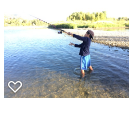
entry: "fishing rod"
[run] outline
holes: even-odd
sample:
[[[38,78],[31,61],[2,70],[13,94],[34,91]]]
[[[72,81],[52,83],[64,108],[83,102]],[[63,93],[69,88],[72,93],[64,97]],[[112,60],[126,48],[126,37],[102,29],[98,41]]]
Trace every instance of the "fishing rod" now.
[[[45,21],[39,18],[32,15],[29,15],[37,19],[46,23],[50,25],[54,28],[57,29],[59,28],[56,28],[56,26]],[[68,33],[64,31],[65,30],[59,29],[61,31],[58,31],[58,34],[62,34],[62,32]]]

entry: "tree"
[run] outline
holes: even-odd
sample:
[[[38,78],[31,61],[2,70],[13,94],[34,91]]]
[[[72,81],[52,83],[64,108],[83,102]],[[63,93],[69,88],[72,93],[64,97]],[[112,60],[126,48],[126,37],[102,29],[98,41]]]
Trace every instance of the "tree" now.
[[[95,14],[92,14],[91,17],[91,21],[95,21]]]
[[[80,15],[80,20],[82,20],[82,15],[80,13],[79,17]]]
[[[70,20],[68,16],[67,19],[68,22]]]
[[[32,25],[36,25],[36,20],[32,20]]]
[[[67,20],[70,20],[68,19],[73,20],[88,20],[95,21],[102,20],[106,20],[107,16],[106,15],[106,11],[101,11],[103,12],[98,12],[94,13],[94,12],[91,14],[88,12],[89,13],[77,12],[72,13],[69,17],[69,19],[67,17]]]
[[[73,21],[75,21],[75,17],[74,16]]]
[[[86,20],[89,20],[89,14],[87,12],[85,15]]]
[[[104,17],[105,20],[107,18],[106,11],[103,11]]]
[[[85,20],[86,18],[85,17],[85,13],[82,14],[82,19]]]
[[[103,12],[102,12],[99,14],[100,20],[105,20],[105,16]]]
[[[96,12],[95,16],[95,20],[98,21],[99,19],[99,12]]]

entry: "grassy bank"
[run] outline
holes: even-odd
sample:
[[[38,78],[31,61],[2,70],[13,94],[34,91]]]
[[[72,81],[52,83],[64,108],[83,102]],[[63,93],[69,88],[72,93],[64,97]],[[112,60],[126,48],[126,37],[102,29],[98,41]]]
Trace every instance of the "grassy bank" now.
[[[52,24],[56,26],[56,28],[60,28],[69,29],[76,29],[77,27],[77,25],[73,23],[60,23],[62,24],[58,23],[56,24]],[[47,26],[50,28],[53,28],[53,26],[51,25]]]
[[[114,28],[123,27],[127,27],[128,29],[129,25],[129,21],[121,21],[123,22],[119,21],[99,21],[95,22],[87,21],[71,21],[69,22],[65,22],[55,23],[53,24],[57,27],[55,28],[64,28],[69,29],[84,28]],[[50,28],[53,28],[51,27],[53,26],[49,25]]]

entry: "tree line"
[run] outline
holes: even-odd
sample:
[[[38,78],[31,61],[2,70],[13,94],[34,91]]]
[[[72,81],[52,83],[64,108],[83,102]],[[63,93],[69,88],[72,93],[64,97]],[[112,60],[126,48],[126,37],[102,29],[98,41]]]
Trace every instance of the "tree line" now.
[[[72,13],[68,18],[67,16],[67,22],[68,20],[69,24],[63,23],[65,24],[59,24],[61,25],[56,24],[56,26],[57,27],[61,27],[61,26],[65,28],[73,28],[77,27],[80,28],[85,27],[87,28],[88,26],[93,28],[98,27],[118,27],[122,26],[120,27],[126,26],[124,27],[129,27],[129,18],[125,17],[119,17],[118,19],[114,18],[110,21],[114,20],[118,20],[114,22],[118,24],[111,25],[113,24],[105,24],[107,25],[103,24],[102,25],[100,24],[93,24],[93,22],[100,20],[109,20],[109,18],[107,18],[106,11],[102,11],[104,12],[89,13],[77,12]],[[45,22],[38,19],[28,20],[20,18],[12,18],[5,16],[4,19],[4,26],[46,26],[53,27],[55,24],[51,25],[48,25],[48,23],[45,23]],[[81,20],[76,22],[76,26],[75,27],[75,23],[74,21],[77,20]],[[72,22],[69,22],[70,21]]]
[[[87,21],[88,20],[93,21],[106,20],[107,19],[107,15],[106,11],[101,11],[103,12],[95,12],[91,13],[87,12],[88,13],[80,12],[75,12],[71,14],[71,15],[67,17],[67,21],[73,20],[71,21],[79,20],[83,20]],[[123,21],[121,20],[128,21],[129,21],[129,18],[125,17],[119,17],[118,19],[114,18],[114,20]]]
[[[104,12],[98,12],[94,13],[96,12],[91,13],[87,12],[88,13],[80,12],[76,12],[72,13],[68,18],[67,16],[67,21],[71,20],[75,21],[73,20],[88,20],[92,21],[105,20],[107,18],[106,13],[106,11],[102,11]]]
[[[48,24],[42,21],[37,19],[29,20],[24,19],[20,18],[6,18],[5,16],[4,21],[4,26],[48,26]]]

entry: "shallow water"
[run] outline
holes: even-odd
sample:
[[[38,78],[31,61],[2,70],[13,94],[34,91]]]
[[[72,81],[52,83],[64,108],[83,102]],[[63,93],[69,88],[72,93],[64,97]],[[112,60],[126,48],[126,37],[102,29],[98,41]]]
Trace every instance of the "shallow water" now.
[[[91,63],[94,69],[93,72],[86,71],[86,74],[84,78],[80,77],[79,62],[80,57],[78,54],[80,49],[67,45],[71,42],[78,44],[82,42],[65,34],[58,34],[56,30],[46,29],[18,29],[12,30],[5,29],[4,34],[4,98],[13,97],[25,97],[29,98],[34,97],[48,97],[46,98],[60,97],[64,98],[69,97],[75,98],[76,97],[80,97],[84,98],[89,97],[129,97],[129,50],[116,47],[109,48],[108,46],[92,42],[90,50],[91,54]],[[9,89],[8,84],[9,81],[21,81],[23,85],[21,89],[16,93],[15,93]]]

